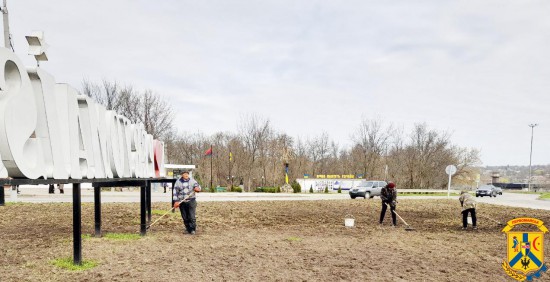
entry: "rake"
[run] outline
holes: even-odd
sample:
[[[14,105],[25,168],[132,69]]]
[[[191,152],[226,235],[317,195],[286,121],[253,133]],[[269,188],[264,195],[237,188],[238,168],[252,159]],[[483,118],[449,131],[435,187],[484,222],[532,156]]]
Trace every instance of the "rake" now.
[[[405,224],[405,230],[407,231],[411,231],[416,230],[410,226],[400,215],[399,217],[399,214],[393,210],[392,212]],[[387,203],[384,204],[388,205]],[[391,208],[390,209],[391,211]]]
[[[173,207],[165,213],[163,215],[148,226],[147,225],[146,230],[150,228],[152,226],[158,222],[165,216],[171,212],[176,208],[174,207]],[[180,204],[186,202],[188,202],[190,197],[195,195],[195,191],[193,191],[181,201],[179,202]]]
[[[171,212],[171,211],[175,209],[174,207],[168,211],[159,218],[153,222],[153,223],[146,227],[146,229],[148,229],[159,221],[165,216]]]
[[[408,231],[412,231],[416,229],[413,228],[408,224],[407,223],[397,212],[393,211],[396,215],[405,225],[405,230]]]

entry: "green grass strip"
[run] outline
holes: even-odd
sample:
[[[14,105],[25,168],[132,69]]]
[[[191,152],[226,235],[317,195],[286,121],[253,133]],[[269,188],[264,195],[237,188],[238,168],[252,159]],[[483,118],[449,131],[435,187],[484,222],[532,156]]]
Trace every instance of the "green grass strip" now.
[[[126,233],[107,233],[103,235],[103,238],[114,240],[136,240],[141,238],[142,237],[138,234]]]
[[[56,259],[51,261],[50,263],[57,267],[68,270],[73,271],[82,271],[90,269],[96,267],[98,264],[98,262],[91,260],[84,260],[81,265],[75,265],[72,258],[59,258],[61,259]]]
[[[543,193],[539,198],[539,199],[546,200],[550,200],[550,193]]]

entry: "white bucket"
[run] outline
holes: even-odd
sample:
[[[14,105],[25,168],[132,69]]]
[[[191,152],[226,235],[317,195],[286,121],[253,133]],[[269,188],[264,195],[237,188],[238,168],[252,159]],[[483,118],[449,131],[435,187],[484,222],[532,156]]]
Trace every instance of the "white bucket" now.
[[[355,219],[353,215],[348,214],[348,215],[345,216],[344,223],[345,223],[345,227],[350,227],[348,228],[354,227]]]
[[[467,223],[471,225],[473,224],[473,222],[471,216],[468,216],[467,219]]]

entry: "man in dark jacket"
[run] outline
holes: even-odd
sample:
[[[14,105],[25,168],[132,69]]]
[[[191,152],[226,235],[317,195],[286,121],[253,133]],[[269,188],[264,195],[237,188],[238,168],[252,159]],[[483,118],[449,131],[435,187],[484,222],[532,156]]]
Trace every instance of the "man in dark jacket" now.
[[[380,224],[382,224],[384,219],[388,204],[390,207],[391,213],[393,226],[395,227],[397,222],[396,219],[396,215],[394,212],[396,208],[397,200],[396,202],[397,193],[395,188],[395,184],[393,182],[389,182],[381,191],[382,208],[380,216]]]

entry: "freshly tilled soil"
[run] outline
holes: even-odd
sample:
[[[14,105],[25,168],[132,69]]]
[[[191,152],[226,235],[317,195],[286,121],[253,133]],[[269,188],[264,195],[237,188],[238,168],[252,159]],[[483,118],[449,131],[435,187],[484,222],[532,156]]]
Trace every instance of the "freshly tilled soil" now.
[[[501,232],[502,227],[480,216],[486,216],[503,223],[517,217],[535,217],[550,224],[550,215],[548,211],[485,205],[478,205],[478,230],[461,231],[460,205],[457,201],[443,200],[400,200],[397,211],[415,230],[406,232],[402,223],[396,228],[391,227],[389,209],[383,227],[378,224],[380,200],[336,200],[330,201],[217,202],[200,202],[197,209],[198,230],[195,236],[184,234],[180,213],[170,214],[149,229],[148,235],[137,240],[120,241],[103,238],[83,238],[83,258],[99,262],[97,267],[83,271],[68,271],[51,265],[52,259],[72,257],[72,204],[11,204],[0,208],[0,281],[274,281],[510,281],[499,264],[506,256],[505,234]],[[103,233],[139,233],[139,204],[103,204]],[[93,234],[94,226],[93,204],[82,204],[82,234]],[[153,221],[171,207],[164,203],[153,203]],[[354,228],[344,228],[344,218],[349,213],[356,219]],[[545,237],[545,249],[550,243],[550,234]],[[550,279],[549,272],[544,278]]]

